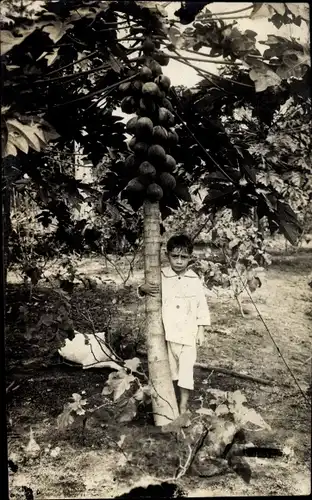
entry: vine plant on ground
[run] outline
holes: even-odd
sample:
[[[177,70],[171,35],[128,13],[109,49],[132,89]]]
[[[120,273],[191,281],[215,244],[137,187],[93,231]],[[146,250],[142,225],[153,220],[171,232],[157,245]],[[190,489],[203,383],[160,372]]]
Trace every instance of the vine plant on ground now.
[[[213,464],[216,468],[218,474],[233,470],[242,477],[247,484],[252,476],[250,466],[244,457],[254,457],[271,458],[281,456],[285,453],[274,447],[259,448],[246,439],[245,432],[254,432],[262,430],[271,431],[270,427],[256,410],[246,405],[246,397],[238,390],[231,392],[227,392],[211,388],[207,388],[207,395],[210,403],[205,408],[202,404],[197,410],[181,415],[170,423],[161,427],[162,433],[171,433],[176,435],[177,441],[176,451],[179,465],[174,479],[178,479],[189,472],[198,473],[198,468],[204,462]],[[112,420],[124,424],[136,420],[140,406],[144,409],[150,401],[150,389],[146,375],[138,369],[140,361],[137,357],[125,361],[121,370],[111,373],[102,390],[103,403],[95,408],[88,408],[88,400],[77,394],[72,395],[73,401],[65,404],[63,411],[57,418],[58,428],[63,430],[70,427],[78,418],[82,423],[82,432],[84,437],[87,419],[102,407],[112,406]],[[106,397],[111,396],[111,403]]]

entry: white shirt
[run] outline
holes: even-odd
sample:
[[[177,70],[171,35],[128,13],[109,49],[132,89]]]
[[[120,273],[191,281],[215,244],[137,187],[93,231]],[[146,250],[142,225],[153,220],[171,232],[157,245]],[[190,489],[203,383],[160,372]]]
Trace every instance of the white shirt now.
[[[171,267],[162,268],[162,314],[166,340],[168,341],[186,345],[196,345],[196,337],[199,326],[211,325],[209,309],[208,307],[203,285],[197,274],[191,270],[186,270],[183,275],[179,275],[174,272]]]

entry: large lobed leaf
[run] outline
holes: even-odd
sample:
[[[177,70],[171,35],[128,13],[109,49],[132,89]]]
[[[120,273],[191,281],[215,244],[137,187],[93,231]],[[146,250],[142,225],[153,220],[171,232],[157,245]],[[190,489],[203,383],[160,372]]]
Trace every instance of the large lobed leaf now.
[[[57,139],[60,135],[47,122],[42,120],[38,122],[32,121],[28,123],[23,123],[16,118],[9,118],[4,121],[7,133],[6,136],[6,141],[3,145],[3,157],[11,155],[16,156],[19,150],[27,154],[30,148],[38,152],[40,152],[48,143],[51,140]]]
[[[129,389],[131,384],[135,379],[131,372],[129,375],[124,369],[120,371],[116,372],[110,374],[108,379],[102,391],[102,395],[106,395],[113,394],[114,401],[116,401]]]

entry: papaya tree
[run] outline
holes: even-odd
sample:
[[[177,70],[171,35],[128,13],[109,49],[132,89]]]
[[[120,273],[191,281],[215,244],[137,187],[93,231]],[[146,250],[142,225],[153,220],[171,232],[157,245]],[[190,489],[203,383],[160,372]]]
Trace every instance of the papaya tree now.
[[[8,16],[4,21],[8,29],[4,31],[2,50],[4,68],[6,72],[5,91],[5,105],[2,115],[2,123],[4,134],[3,153],[9,160],[20,152],[22,171],[38,184],[39,191],[46,200],[52,213],[64,216],[69,211],[60,210],[60,204],[40,168],[41,150],[45,148],[49,140],[58,140],[58,149],[76,139],[95,165],[109,151],[114,155],[114,151],[125,149],[122,133],[124,129],[118,118],[112,115],[113,107],[109,99],[110,92],[117,88],[125,97],[120,105],[123,111],[138,112],[132,145],[135,156],[126,159],[127,175],[118,175],[118,168],[123,167],[118,159],[112,164],[112,171],[119,180],[118,189],[126,186],[125,193],[130,196],[132,206],[139,206],[144,200],[145,222],[145,264],[146,276],[155,281],[160,281],[159,201],[177,184],[170,172],[175,168],[175,159],[160,144],[168,138],[174,146],[177,141],[177,134],[169,128],[174,124],[174,117],[168,109],[170,103],[164,99],[171,82],[162,73],[161,65],[157,62],[157,58],[165,65],[169,60],[160,53],[154,58],[150,56],[157,46],[148,36],[148,31],[153,33],[159,24],[158,18],[148,9],[135,4],[128,10],[143,24],[141,31],[146,33],[144,40],[139,41],[144,56],[138,61],[128,60],[128,51],[119,44],[116,35],[118,21],[122,24],[131,24],[118,19],[114,8],[94,5],[85,7],[83,2],[73,5],[42,3],[37,11],[30,10],[28,26],[24,25],[25,10],[12,19]],[[159,425],[177,416],[177,407],[171,379],[161,318],[160,297],[147,301],[147,313],[150,381],[154,405],[155,423]],[[86,187],[63,175],[59,175],[59,181],[70,184],[73,191]],[[97,95],[106,100],[104,108],[94,105],[91,99]],[[140,178],[128,182],[132,177],[136,167],[140,167]],[[81,59],[88,59],[89,68],[81,70]],[[38,156],[35,161],[29,153],[29,149],[36,151]],[[81,54],[78,49],[81,45],[86,47],[87,54]],[[77,59],[80,71],[71,72]],[[128,8],[121,2],[117,6],[122,11]],[[25,107],[25,94],[29,96]],[[58,75],[49,77],[50,72]],[[51,71],[52,63],[56,69]],[[19,70],[23,67],[24,75]],[[95,51],[99,57],[94,57]]]
[[[121,108],[124,112],[136,115],[127,122],[127,131],[134,134],[129,144],[132,152],[125,160],[125,166],[132,173],[133,177],[126,186],[122,195],[135,208],[143,204],[144,216],[144,256],[145,280],[161,285],[160,260],[160,203],[165,208],[170,202],[170,198],[175,196],[177,183],[173,173],[176,168],[176,162],[172,154],[179,137],[172,128],[175,120],[171,103],[166,97],[170,87],[170,79],[162,74],[162,65],[168,64],[168,58],[158,51],[159,42],[147,35],[142,45],[143,57],[137,80],[123,84],[119,87],[126,95],[121,103]],[[178,416],[177,404],[171,379],[161,314],[161,294],[158,297],[146,297],[146,329],[148,352],[149,374],[154,412],[155,425],[162,425]]]
[[[290,238],[295,243],[300,232],[296,217],[281,196],[270,199],[270,186],[264,191],[258,185],[254,163],[247,149],[232,144],[223,124],[213,116],[190,116],[194,103],[187,109],[161,69],[173,58],[196,69],[206,82],[203,98],[206,102],[214,98],[215,89],[221,89],[221,99],[248,89],[252,95],[260,94],[268,88],[275,88],[294,77],[302,80],[309,68],[307,48],[291,41],[269,38],[270,53],[261,55],[256,47],[255,33],[248,30],[242,34],[226,16],[213,17],[209,10],[202,10],[207,2],[200,2],[195,11],[187,1],[177,13],[184,25],[196,21],[181,34],[177,21],[168,20],[158,2],[87,2],[77,0],[70,2],[25,2],[21,10],[7,9],[2,16],[2,54],[4,107],[2,112],[3,152],[8,157],[17,155],[21,158],[22,172],[30,149],[39,154],[49,141],[57,141],[59,149],[77,141],[95,166],[105,155],[112,154],[111,168],[103,180],[102,204],[126,201],[135,212],[144,207],[145,278],[156,283],[160,283],[160,219],[179,206],[180,200],[190,201],[189,187],[197,176],[206,176],[209,191],[202,208],[207,212],[230,205],[237,220],[256,206],[261,215],[295,228]],[[146,299],[148,355],[155,425],[160,425],[177,416],[177,406],[171,381],[161,318],[161,296]],[[211,50],[208,58],[220,65],[248,65],[248,84],[230,77],[212,74],[194,64],[198,50],[203,46]],[[284,4],[280,10],[273,4],[252,4],[251,16],[265,15],[276,22],[303,22],[307,20],[307,12],[292,9],[294,4]],[[112,112],[120,105],[123,112],[133,115],[126,126]],[[39,169],[28,164],[28,176],[36,178],[38,190],[43,181]],[[191,52],[192,57],[185,57],[179,53],[180,48]],[[127,147],[125,131],[133,135]],[[122,151],[124,159],[117,158],[116,151]],[[264,15],[262,5],[269,5]]]

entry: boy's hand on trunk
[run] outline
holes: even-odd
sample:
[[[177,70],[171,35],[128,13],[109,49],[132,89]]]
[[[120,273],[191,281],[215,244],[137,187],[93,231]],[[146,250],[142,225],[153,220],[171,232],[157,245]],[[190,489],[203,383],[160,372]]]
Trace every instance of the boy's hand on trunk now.
[[[153,284],[149,283],[144,283],[144,284],[140,286],[140,290],[143,294],[148,295],[155,296],[159,293],[160,289],[160,286],[158,285]]]

